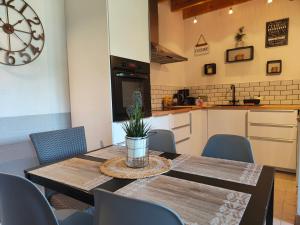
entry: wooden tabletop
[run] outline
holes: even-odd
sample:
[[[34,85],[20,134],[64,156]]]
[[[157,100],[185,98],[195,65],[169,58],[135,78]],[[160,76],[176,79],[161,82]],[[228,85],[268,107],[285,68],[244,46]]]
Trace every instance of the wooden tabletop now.
[[[142,198],[146,200],[159,201],[162,199],[162,203],[174,209],[189,222],[189,218],[198,220],[196,224],[205,224],[205,220],[216,214],[215,210],[220,210],[217,204],[228,201],[224,197],[238,196],[246,201],[239,201],[240,206],[237,208],[245,208],[241,218],[236,218],[240,225],[263,225],[267,220],[267,225],[271,225],[273,221],[274,170],[272,167],[258,167],[252,164],[255,169],[251,176],[259,172],[257,179],[248,184],[237,178],[241,168],[252,168],[242,163],[223,160],[216,161],[200,157],[194,158],[183,155],[167,153],[161,153],[161,156],[174,161],[174,170],[147,181],[147,185],[144,184],[145,180],[129,180],[106,177],[99,172],[94,170],[108,158],[113,157],[113,147],[101,149],[63,161],[26,170],[25,174],[27,178],[36,183],[94,206],[93,192],[95,188],[100,188],[120,194],[125,195]],[[158,192],[167,193],[169,189],[163,190],[165,186],[160,186],[164,181],[168,188],[172,187],[175,189],[170,192],[170,196],[163,199]],[[181,199],[190,199],[194,204],[184,204],[175,198],[169,198],[177,193]],[[202,169],[192,171],[192,166],[197,166],[197,163],[202,164],[205,174]],[[126,153],[114,146],[115,151],[118,156]],[[184,167],[185,160],[190,160],[188,167]],[[138,190],[142,188],[136,195],[132,190]],[[68,179],[63,179],[64,173],[68,176]],[[212,163],[217,163],[215,170]],[[211,210],[205,213],[207,207]],[[222,176],[228,177],[223,181]],[[203,195],[208,198],[203,200]],[[59,173],[59,177],[54,175]],[[203,201],[207,203],[203,205]],[[232,177],[230,174],[232,170]]]

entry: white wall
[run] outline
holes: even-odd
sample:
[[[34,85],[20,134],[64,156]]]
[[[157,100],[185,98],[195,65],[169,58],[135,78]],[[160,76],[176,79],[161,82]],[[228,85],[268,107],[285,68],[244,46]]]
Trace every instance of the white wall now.
[[[70,114],[69,97],[68,74],[65,25],[64,1],[60,0],[27,0],[26,2],[31,5],[41,19],[45,32],[45,46],[40,56],[32,63],[22,66],[14,67],[10,66],[0,65],[0,171],[22,175],[24,169],[37,165],[35,152],[28,136],[31,133],[70,127]],[[0,45],[8,42],[4,38],[0,39]]]
[[[212,84],[239,82],[244,82],[278,80],[299,79],[300,73],[300,69],[298,59],[298,54],[300,51],[300,44],[299,40],[300,34],[300,1],[282,1],[284,0],[275,1],[271,4],[267,4],[266,1],[258,0],[254,0],[233,7],[234,11],[234,15],[228,15],[228,9],[224,9],[205,14],[198,17],[198,23],[193,25],[193,18],[184,21],[185,37],[185,53],[189,59],[185,68],[187,79],[187,85]],[[255,57],[253,61],[230,64],[225,64],[224,54],[226,50],[235,47],[234,36],[240,26],[245,26],[245,31],[247,35],[245,42],[246,45],[254,45],[255,49]],[[265,48],[265,32],[266,22],[278,19],[286,18],[290,17],[289,41],[289,45],[280,47],[269,48]],[[201,34],[204,34],[206,39],[210,46],[210,53],[205,56],[194,57],[193,53],[195,44]],[[266,76],[266,62],[269,60],[276,60],[280,58],[283,62],[283,73],[279,76]],[[207,76],[203,75],[203,65],[207,63],[217,63],[217,74],[214,76]]]
[[[85,126],[88,149],[91,150],[97,149],[103,145],[106,146],[111,144],[112,140],[111,128],[112,124],[111,96],[110,83],[110,71],[109,52],[108,29],[107,6],[105,0],[91,0],[87,3],[81,0],[66,0],[67,39],[68,47],[69,70],[72,120],[72,126]]]
[[[15,67],[11,66],[0,65],[0,117],[10,117],[28,115],[56,113],[69,112],[68,68],[67,68],[66,45],[65,31],[64,4],[62,0],[27,0],[28,4],[30,4],[39,16],[43,24],[46,38],[44,49],[38,59],[27,65]],[[7,43],[7,39],[1,39],[0,45]]]
[[[169,1],[164,1],[159,3],[159,40],[160,44],[178,54],[184,55],[184,22],[182,19],[182,15],[180,12],[172,13],[170,9]],[[151,63],[151,84],[154,85],[184,86],[186,82],[186,78],[184,68],[184,62],[162,65],[155,63]]]

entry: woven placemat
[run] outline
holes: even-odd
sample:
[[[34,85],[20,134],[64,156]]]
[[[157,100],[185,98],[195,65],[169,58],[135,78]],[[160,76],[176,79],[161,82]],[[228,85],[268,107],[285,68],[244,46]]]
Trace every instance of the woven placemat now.
[[[139,179],[151,177],[163,174],[171,170],[172,164],[171,160],[169,160],[165,158],[158,156],[153,155],[149,156],[149,164],[147,167],[143,168],[131,168],[126,165],[126,158],[124,157],[119,157],[111,159],[107,161],[100,166],[100,171],[104,174],[111,177],[123,179]]]

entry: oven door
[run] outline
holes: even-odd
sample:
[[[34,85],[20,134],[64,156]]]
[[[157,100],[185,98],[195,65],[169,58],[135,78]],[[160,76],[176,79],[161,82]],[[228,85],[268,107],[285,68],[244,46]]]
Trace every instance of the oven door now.
[[[128,119],[127,111],[127,107],[133,105],[133,93],[136,91],[140,91],[142,95],[143,105],[143,114],[145,118],[151,116],[151,100],[150,85],[150,81],[148,76],[128,75],[129,76],[124,75],[120,76],[114,75],[112,79],[112,87],[113,117],[113,121],[123,121]]]

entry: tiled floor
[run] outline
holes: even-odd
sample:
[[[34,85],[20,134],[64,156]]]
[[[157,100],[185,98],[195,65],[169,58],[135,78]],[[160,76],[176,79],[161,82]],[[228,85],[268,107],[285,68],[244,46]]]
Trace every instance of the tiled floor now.
[[[276,173],[275,178],[275,193],[274,212],[274,216],[276,219],[274,221],[274,225],[285,225],[294,224],[296,212],[297,202],[297,189],[296,176],[294,175],[283,173]]]

